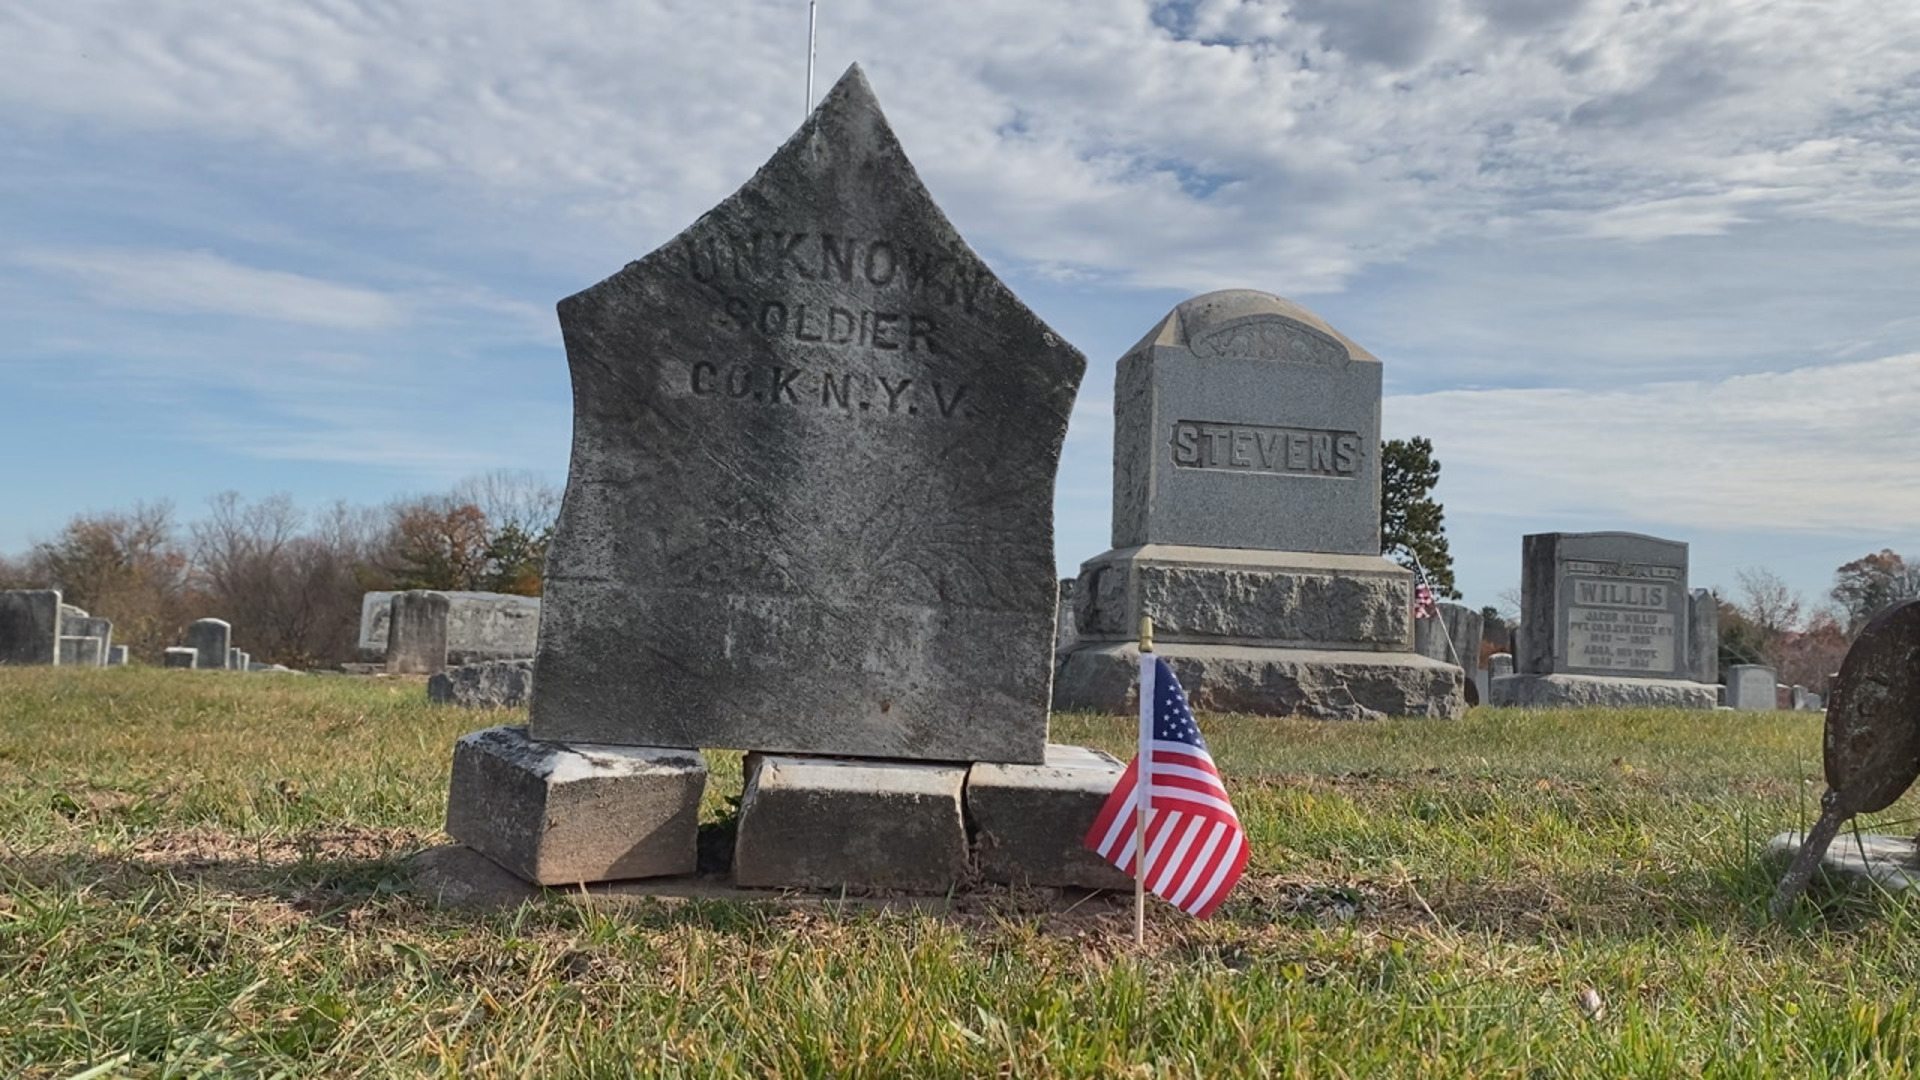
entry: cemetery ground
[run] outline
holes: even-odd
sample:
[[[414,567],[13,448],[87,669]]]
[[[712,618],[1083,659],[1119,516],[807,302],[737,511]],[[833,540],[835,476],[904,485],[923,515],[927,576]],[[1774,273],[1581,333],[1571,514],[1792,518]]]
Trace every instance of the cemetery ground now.
[[[1134,952],[1125,902],[985,888],[927,902],[587,900],[565,893],[499,911],[438,907],[415,886],[409,857],[438,843],[452,740],[503,716],[427,705],[419,681],[102,669],[0,668],[0,1075],[32,1077],[258,1075],[1226,1076],[1906,1075],[1920,1057],[1920,904],[1895,896],[1821,882],[1789,922],[1770,923],[1765,910],[1779,867],[1761,853],[1769,834],[1811,819],[1819,793],[1820,719],[1815,714],[1473,709],[1464,720],[1343,724],[1201,716],[1254,844],[1250,874],[1220,914],[1205,924],[1155,906],[1145,954]],[[1055,718],[1054,737],[1127,753],[1132,719],[1074,714]],[[723,852],[739,757],[711,754],[710,847]],[[1866,823],[1911,832],[1914,797]]]

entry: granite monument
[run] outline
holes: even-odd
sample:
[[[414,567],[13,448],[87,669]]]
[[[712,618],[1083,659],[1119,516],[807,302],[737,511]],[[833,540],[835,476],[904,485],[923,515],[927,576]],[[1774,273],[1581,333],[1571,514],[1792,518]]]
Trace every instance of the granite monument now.
[[[1263,292],[1231,289],[1188,300],[1160,321],[1119,363],[1115,394],[1113,549],[1083,564],[1075,591],[1078,640],[1062,661],[1055,689],[1056,706],[1124,712],[1134,692],[1137,629],[1144,614],[1154,618],[1157,645],[1199,708],[1331,718],[1372,718],[1391,715],[1456,717],[1464,710],[1462,669],[1414,652],[1411,573],[1380,555],[1380,362],[1302,306]]]

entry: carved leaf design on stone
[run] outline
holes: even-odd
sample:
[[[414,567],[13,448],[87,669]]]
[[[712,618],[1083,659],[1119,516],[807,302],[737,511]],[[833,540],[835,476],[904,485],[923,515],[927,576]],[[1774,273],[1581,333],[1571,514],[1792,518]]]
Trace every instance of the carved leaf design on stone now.
[[[1282,316],[1266,315],[1237,320],[1210,330],[1188,344],[1195,356],[1206,358],[1245,358],[1311,364],[1345,365],[1351,358],[1346,346],[1318,330]]]

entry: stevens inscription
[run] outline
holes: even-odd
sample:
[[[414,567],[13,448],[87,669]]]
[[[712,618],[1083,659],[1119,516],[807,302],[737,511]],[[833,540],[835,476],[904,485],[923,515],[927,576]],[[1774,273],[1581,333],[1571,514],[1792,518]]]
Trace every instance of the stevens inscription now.
[[[1277,474],[1299,474],[1350,478],[1356,475],[1360,464],[1360,436],[1355,432],[1185,421],[1175,422],[1171,435],[1173,462],[1177,467]]]

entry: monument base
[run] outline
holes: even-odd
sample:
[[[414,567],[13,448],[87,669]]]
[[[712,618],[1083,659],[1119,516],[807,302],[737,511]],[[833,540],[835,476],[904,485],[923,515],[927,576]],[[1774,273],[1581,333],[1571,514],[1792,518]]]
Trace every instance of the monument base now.
[[[1901,891],[1920,887],[1920,846],[1913,838],[1874,834],[1858,834],[1843,832],[1828,848],[1821,860],[1822,867],[1828,871],[1871,882],[1891,891]],[[1799,853],[1804,837],[1803,833],[1795,831],[1777,834],[1768,843],[1769,853],[1791,859]]]
[[[969,869],[969,851],[962,807],[967,768],[954,764],[815,758],[755,753],[745,761],[745,786],[740,805],[733,870],[736,885],[747,887],[829,889],[847,887],[944,893],[962,881]]]
[[[1171,666],[1195,709],[1340,720],[1370,720],[1406,716],[1458,719],[1465,710],[1462,669],[1412,653],[1286,648],[1158,642],[1154,651]],[[1056,675],[1053,700],[1055,709],[1091,709],[1112,713],[1129,713],[1137,708],[1138,648],[1133,642],[1090,644],[1065,655]]]
[[[541,885],[574,884],[693,873],[696,866],[698,810],[707,774],[703,755],[691,750],[535,742],[528,738],[525,726],[502,726],[471,733],[456,742],[449,793],[446,832],[523,879]]]
[[[1489,704],[1496,706],[1541,708],[1616,707],[1650,707],[1712,710],[1717,707],[1720,688],[1716,685],[1680,680],[1636,678],[1616,678],[1563,674],[1515,674],[1490,679]]]
[[[975,866],[983,880],[1014,885],[1132,890],[1132,878],[1084,846],[1082,841],[1125,771],[1121,762],[1102,752],[1082,747],[1048,744],[1045,765],[976,763],[967,775],[966,808],[973,829]]]

